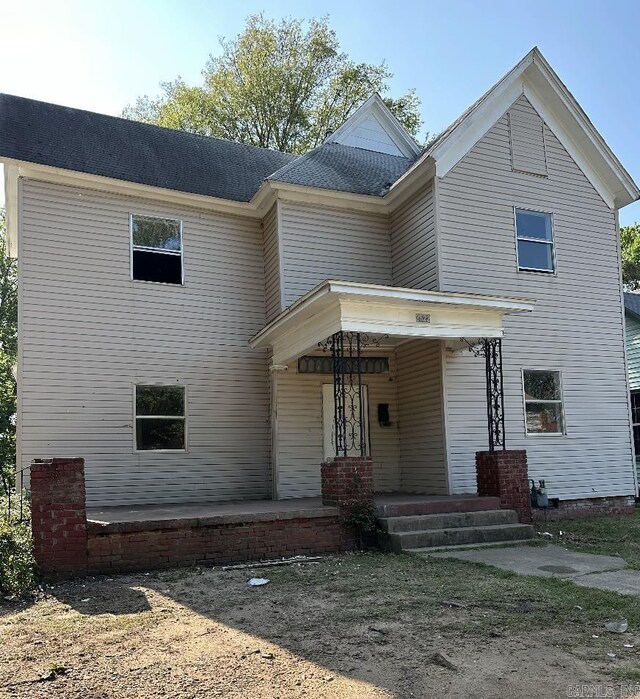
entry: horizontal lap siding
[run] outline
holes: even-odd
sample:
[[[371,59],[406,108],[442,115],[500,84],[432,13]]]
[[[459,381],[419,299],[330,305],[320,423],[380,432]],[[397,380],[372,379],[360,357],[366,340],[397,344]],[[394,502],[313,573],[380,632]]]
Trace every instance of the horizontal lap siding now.
[[[398,382],[398,404],[399,408],[401,483],[403,490],[425,492],[432,494],[446,494],[448,489],[445,460],[443,418],[441,350],[439,341],[417,340],[405,343],[397,348]]]
[[[277,207],[274,205],[266,216],[263,222],[264,244],[264,267],[265,289],[266,317],[267,323],[281,312],[281,285],[279,269],[280,262],[279,257]]]
[[[640,322],[628,312],[626,315],[626,342],[629,383],[630,391],[640,390]]]
[[[434,290],[438,289],[437,252],[435,232],[435,212],[433,190],[433,181],[428,186],[413,197],[391,216],[391,248],[393,275],[393,282],[395,286]]]
[[[386,218],[363,213],[283,202],[280,207],[281,217],[281,252],[284,271],[284,302],[287,307],[314,287],[327,279],[389,285],[392,281],[388,222]]]
[[[545,136],[548,179],[511,171],[508,124],[506,115],[439,184],[439,189],[443,290],[507,295],[535,300],[533,313],[506,317],[503,343],[507,448],[527,450],[531,478],[546,478],[550,496],[569,499],[630,494],[634,490],[624,357],[617,237],[615,217],[546,125]],[[448,446],[454,491],[463,492],[475,488],[474,451],[487,448],[486,405],[483,361],[464,351],[446,356]],[[567,435],[561,436],[525,436],[521,368],[562,370]],[[513,214],[514,206],[553,212],[558,276],[517,272]],[[519,108],[533,110],[522,97]]]
[[[22,466],[35,457],[81,456],[86,459],[87,496],[89,505],[206,501],[265,497],[268,493],[268,414],[269,392],[265,354],[248,348],[248,339],[264,325],[263,239],[258,223],[93,191],[24,180],[21,242],[22,306]],[[133,384],[149,382],[174,382],[187,385],[188,453],[133,453]],[[129,212],[183,219],[185,287],[130,281]]]
[[[334,381],[330,374],[297,374],[295,362],[289,366],[289,371],[277,373],[278,427],[278,492],[280,498],[319,496],[321,491],[320,466],[323,460],[323,422],[322,385]],[[374,488],[378,491],[398,490],[400,486],[398,443],[398,421],[396,387],[394,379],[393,357],[389,359],[391,374],[364,375],[362,381],[368,387],[370,435],[374,474]],[[377,420],[377,403],[389,403],[391,426],[381,427]]]

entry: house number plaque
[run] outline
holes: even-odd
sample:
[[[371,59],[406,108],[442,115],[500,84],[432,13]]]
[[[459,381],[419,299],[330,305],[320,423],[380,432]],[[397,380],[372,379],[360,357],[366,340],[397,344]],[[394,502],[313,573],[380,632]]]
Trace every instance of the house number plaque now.
[[[428,314],[423,313],[419,313],[415,316],[417,324],[418,323],[430,323],[430,315]]]

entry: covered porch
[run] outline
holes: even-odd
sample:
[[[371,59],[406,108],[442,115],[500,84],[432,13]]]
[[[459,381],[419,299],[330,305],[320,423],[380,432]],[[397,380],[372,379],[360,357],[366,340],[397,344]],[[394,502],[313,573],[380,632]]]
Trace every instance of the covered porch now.
[[[447,453],[447,391],[445,367],[446,351],[467,351],[484,356],[487,385],[487,447],[504,448],[504,415],[502,405],[501,339],[504,333],[504,315],[532,311],[533,304],[519,299],[437,292],[345,282],[324,281],[270,323],[252,339],[251,346],[270,350],[273,497],[279,499],[322,496],[320,464],[337,457],[371,458],[373,473],[373,488],[376,493],[397,493],[445,496],[452,493]]]

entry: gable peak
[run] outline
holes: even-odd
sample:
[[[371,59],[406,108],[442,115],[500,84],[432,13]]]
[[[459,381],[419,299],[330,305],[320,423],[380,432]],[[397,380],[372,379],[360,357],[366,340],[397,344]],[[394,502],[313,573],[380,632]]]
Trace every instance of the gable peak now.
[[[373,93],[336,131],[328,135],[324,143],[335,143],[412,159],[418,155],[421,149],[408,132],[391,112],[378,93]]]

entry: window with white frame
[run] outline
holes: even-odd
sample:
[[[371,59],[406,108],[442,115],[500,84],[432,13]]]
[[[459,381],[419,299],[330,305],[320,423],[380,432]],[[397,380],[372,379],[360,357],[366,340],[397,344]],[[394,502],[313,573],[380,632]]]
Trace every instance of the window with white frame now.
[[[130,219],[132,254],[132,276],[134,280],[179,284],[183,284],[182,231],[182,222],[178,220],[151,217],[132,214]]]
[[[564,417],[561,380],[561,375],[559,371],[534,370],[523,370],[523,378],[526,434],[564,434]]]
[[[185,387],[173,385],[136,385],[135,390],[135,438],[136,450],[142,451],[157,450],[186,451],[186,423],[185,400]]]
[[[522,271],[531,271],[551,273],[555,272],[555,256],[553,234],[553,224],[552,215],[548,213],[522,209],[515,209],[515,218],[517,251],[518,269]]]

